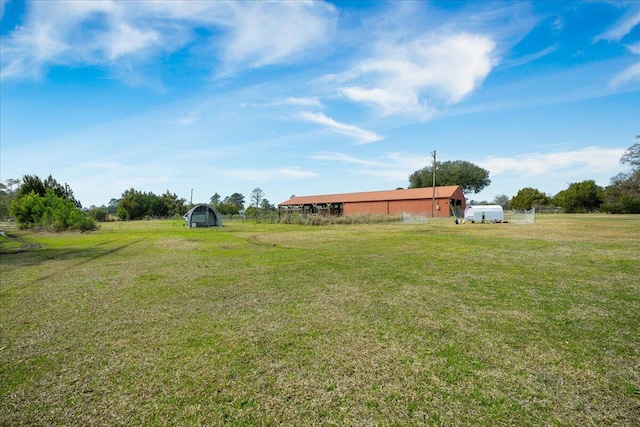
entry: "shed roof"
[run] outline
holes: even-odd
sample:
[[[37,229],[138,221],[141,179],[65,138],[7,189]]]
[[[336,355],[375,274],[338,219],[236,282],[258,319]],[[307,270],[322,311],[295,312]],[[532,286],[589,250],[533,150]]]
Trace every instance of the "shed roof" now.
[[[466,207],[467,210],[471,210],[478,209],[476,210],[495,211],[503,211],[503,207],[500,205],[470,205]]]
[[[337,203],[348,203],[377,201],[400,200],[431,199],[433,196],[433,187],[427,187],[425,188],[403,189],[394,190],[363,192],[349,193],[294,197],[286,201],[279,204],[279,206]],[[450,198],[461,188],[458,186],[442,186],[435,188],[435,197],[439,199],[446,198]]]
[[[190,209],[183,217],[186,221],[186,226],[190,228],[193,227],[197,227],[222,226],[222,219],[218,211],[209,205],[205,204],[199,204]]]

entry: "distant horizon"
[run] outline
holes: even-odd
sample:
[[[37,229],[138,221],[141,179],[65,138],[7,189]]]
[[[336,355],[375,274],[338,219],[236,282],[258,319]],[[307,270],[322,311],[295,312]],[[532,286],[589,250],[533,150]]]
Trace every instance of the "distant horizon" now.
[[[0,182],[30,174],[68,184],[84,207],[105,205],[128,189],[159,194],[169,191],[190,202],[207,204],[215,192],[223,198],[238,192],[248,199],[253,188],[262,188],[265,198],[275,206],[294,195],[317,195],[390,190],[409,187],[409,174],[430,164],[434,149],[440,161],[465,160],[489,170],[492,183],[478,194],[466,194],[467,200],[492,202],[497,195],[515,196],[521,188],[532,187],[552,197],[572,183],[591,179],[603,187],[627,167],[618,160],[640,132],[640,1],[553,2],[495,1],[230,2],[166,1],[161,2],[0,0]]]

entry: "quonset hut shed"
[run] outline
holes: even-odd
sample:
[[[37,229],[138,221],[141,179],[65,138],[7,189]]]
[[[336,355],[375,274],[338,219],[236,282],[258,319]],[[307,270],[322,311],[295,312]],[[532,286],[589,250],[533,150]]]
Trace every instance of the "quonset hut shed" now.
[[[462,216],[466,206],[466,201],[460,186],[443,186],[431,188],[400,189],[396,190],[305,196],[294,197],[278,205],[280,215],[298,211],[302,215],[312,214],[340,216],[354,214],[370,214],[387,215],[407,213],[420,216],[431,217],[433,212],[435,217],[446,218],[450,216]],[[432,205],[435,198],[435,206]]]
[[[187,228],[204,227],[222,227],[222,219],[217,210],[210,206],[205,204],[200,204],[189,210],[183,217],[185,219]]]
[[[479,222],[490,221],[488,222],[503,221],[504,219],[504,212],[502,206],[498,205],[479,205],[475,206],[469,206],[465,209],[465,213],[464,218],[473,222]]]

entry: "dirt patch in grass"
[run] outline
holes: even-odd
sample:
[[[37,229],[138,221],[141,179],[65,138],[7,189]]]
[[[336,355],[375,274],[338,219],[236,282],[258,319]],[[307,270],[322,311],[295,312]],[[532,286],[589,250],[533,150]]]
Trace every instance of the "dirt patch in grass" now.
[[[202,246],[200,242],[184,237],[164,237],[156,240],[156,247],[166,250],[193,251],[201,248]]]

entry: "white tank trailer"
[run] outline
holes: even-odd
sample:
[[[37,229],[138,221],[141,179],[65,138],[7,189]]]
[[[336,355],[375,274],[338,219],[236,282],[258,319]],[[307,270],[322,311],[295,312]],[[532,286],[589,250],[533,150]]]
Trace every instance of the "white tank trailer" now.
[[[504,220],[504,212],[502,206],[498,205],[478,205],[476,206],[466,206],[465,212],[464,219],[473,223],[476,222],[500,222]]]

